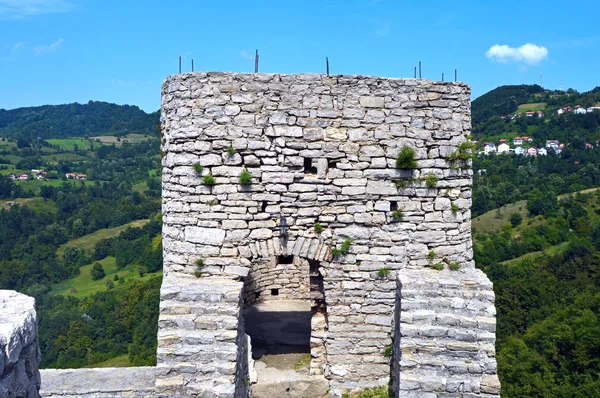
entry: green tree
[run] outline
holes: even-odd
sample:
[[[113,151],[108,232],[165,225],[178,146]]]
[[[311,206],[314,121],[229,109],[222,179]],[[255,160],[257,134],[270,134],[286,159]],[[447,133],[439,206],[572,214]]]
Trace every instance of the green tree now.
[[[522,216],[520,213],[513,213],[510,217],[510,222],[512,227],[514,228],[521,224],[522,222],[523,217]]]
[[[105,272],[103,268],[101,263],[97,262],[95,263],[94,263],[90,272],[93,280],[97,280],[101,279],[105,277]]]

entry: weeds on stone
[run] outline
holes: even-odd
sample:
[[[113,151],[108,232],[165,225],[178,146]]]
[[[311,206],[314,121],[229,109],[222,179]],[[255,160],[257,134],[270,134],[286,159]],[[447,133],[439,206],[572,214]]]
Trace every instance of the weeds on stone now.
[[[204,185],[211,186],[213,186],[215,183],[215,179],[213,175],[211,174],[206,174],[208,175],[204,175],[202,179]]]
[[[202,276],[202,270],[204,266],[204,260],[201,258],[200,258],[195,261],[195,265],[199,268],[198,269],[194,271],[194,276],[198,277],[196,278],[201,278]]]
[[[300,359],[295,362],[293,366],[296,371],[310,366],[311,356],[310,354],[304,354]]]
[[[404,215],[403,210],[399,209],[392,212],[391,213],[392,218],[398,221],[403,219]]]
[[[444,264],[442,263],[435,263],[428,266],[436,270],[440,271],[444,269]]]
[[[435,174],[431,173],[429,173],[425,179],[425,184],[426,182],[427,187],[432,188],[436,186],[438,182],[438,178]]]
[[[199,163],[194,163],[192,167],[193,167],[194,171],[198,174],[199,174],[203,171],[204,167]]]
[[[435,252],[432,250],[431,249],[428,253],[427,257],[429,260],[433,260],[436,256]]]
[[[314,231],[318,234],[322,233],[324,229],[322,225],[319,223],[315,223],[314,226]]]
[[[384,351],[384,357],[388,358],[392,357],[393,353],[393,347],[394,346],[390,345],[386,347]]]
[[[455,203],[451,203],[451,210],[453,213],[457,213],[459,210],[459,208]]]
[[[340,248],[332,248],[331,250],[331,254],[335,257],[348,253],[351,245],[352,244],[352,240],[350,239],[346,239],[342,244]]]
[[[241,185],[250,185],[252,182],[252,176],[250,172],[245,168],[244,168],[239,177],[239,181]]]
[[[343,393],[341,398],[389,398],[394,397],[393,392],[391,392],[389,386],[379,386],[375,387],[366,389],[356,392],[352,393]]]
[[[407,146],[403,146],[397,156],[396,161],[396,167],[400,169],[416,169],[417,165],[415,158],[415,150],[412,148]]]
[[[385,277],[389,276],[391,270],[389,267],[386,267],[379,269],[377,272],[378,277],[382,278]]]
[[[235,155],[237,152],[235,148],[231,145],[230,145],[226,148],[226,152],[231,156]]]
[[[460,263],[458,262],[452,262],[448,263],[448,268],[452,271],[458,271],[460,268]]]

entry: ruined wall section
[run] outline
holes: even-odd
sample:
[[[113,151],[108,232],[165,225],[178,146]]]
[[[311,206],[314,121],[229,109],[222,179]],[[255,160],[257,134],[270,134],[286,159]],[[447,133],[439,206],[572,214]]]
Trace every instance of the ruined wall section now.
[[[392,343],[397,274],[403,270],[453,264],[465,270],[473,268],[470,224],[471,178],[470,160],[461,160],[456,155],[470,131],[470,92],[466,84],[356,76],[239,74],[229,73],[193,73],[171,76],[164,82],[162,95],[163,211],[164,288],[178,275],[198,273],[208,283],[213,278],[246,278],[254,265],[272,255],[291,254],[320,260],[327,314],[326,332],[321,335],[326,351],[323,373],[336,389],[388,383],[391,360],[383,354]],[[405,145],[415,150],[416,169],[397,169],[396,156]],[[333,257],[330,250],[348,239],[352,240],[348,253]],[[252,185],[242,185],[239,177],[245,169],[252,175]],[[280,236],[280,217],[287,220],[287,236]],[[313,228],[317,222],[324,228],[320,234]],[[193,263],[202,258],[202,269]]]

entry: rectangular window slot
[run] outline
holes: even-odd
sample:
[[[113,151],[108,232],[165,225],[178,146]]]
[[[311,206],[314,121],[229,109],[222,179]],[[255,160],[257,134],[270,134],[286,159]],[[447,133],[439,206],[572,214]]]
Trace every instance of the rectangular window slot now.
[[[317,173],[317,168],[312,166],[312,159],[310,158],[304,158],[304,172],[305,174],[316,175]]]
[[[261,212],[266,212],[267,204],[266,200],[265,202],[264,200],[261,205]]]
[[[278,258],[278,264],[293,264],[294,255],[280,255]]]
[[[390,204],[390,209],[391,211],[395,211],[398,210],[398,202],[396,201],[391,201]]]
[[[279,289],[271,289],[271,296],[278,296],[279,294]]]

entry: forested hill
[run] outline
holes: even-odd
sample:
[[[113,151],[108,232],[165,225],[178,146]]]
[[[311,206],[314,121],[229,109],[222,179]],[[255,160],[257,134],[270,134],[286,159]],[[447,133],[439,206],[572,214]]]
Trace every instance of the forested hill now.
[[[119,136],[130,134],[158,135],[159,112],[147,113],[136,106],[115,104],[97,101],[90,101],[86,104],[75,103],[62,105],[47,105],[35,107],[27,107],[8,110],[0,109],[0,136],[18,138],[35,138],[40,137],[44,139],[70,137],[88,137],[101,134]]]
[[[473,125],[479,124],[494,116],[504,116],[517,111],[519,104],[525,103],[531,98],[532,94],[543,92],[543,88],[538,85],[507,85],[498,87],[479,97],[472,102],[472,117]]]

